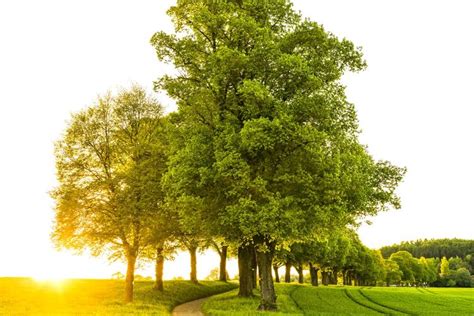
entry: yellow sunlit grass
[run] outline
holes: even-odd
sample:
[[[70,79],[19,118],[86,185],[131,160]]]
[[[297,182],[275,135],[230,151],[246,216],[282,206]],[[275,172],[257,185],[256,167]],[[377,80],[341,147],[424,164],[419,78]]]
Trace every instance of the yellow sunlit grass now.
[[[48,281],[37,281],[31,278],[0,278],[0,315],[130,315],[168,315],[172,307],[180,303],[232,289],[236,286],[228,283],[204,281],[199,286],[188,281],[165,281],[165,290],[162,294],[153,290],[153,282],[135,282],[135,301],[131,304],[124,304],[124,282],[115,280],[93,280],[65,279],[58,284]]]

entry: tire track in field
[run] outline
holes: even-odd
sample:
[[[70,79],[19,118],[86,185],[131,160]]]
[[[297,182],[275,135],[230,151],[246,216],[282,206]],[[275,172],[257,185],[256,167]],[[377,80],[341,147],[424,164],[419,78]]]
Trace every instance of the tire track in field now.
[[[344,292],[347,297],[352,301],[358,305],[376,312],[381,314],[388,315],[392,315],[388,313],[387,312],[380,309],[380,310],[374,307],[363,303],[353,297],[347,289],[345,289]]]
[[[301,312],[304,316],[306,314],[302,308],[298,303],[296,299],[293,296],[293,294],[297,291],[303,287],[296,287],[295,285],[295,289],[290,292],[289,295],[289,296],[293,301],[297,307]]]
[[[378,302],[374,300],[367,295],[360,289],[357,291],[365,298],[369,301],[377,305],[384,307],[388,309],[396,312],[401,313],[408,315],[418,315],[401,309],[392,307]]]
[[[429,293],[435,295],[437,295],[440,294],[433,291],[428,289],[424,289],[425,291]]]
[[[454,296],[457,300],[464,301],[464,302],[473,303],[474,301],[474,300],[465,297],[455,296]],[[431,290],[424,288],[422,289],[427,293],[431,295],[439,295],[439,293],[437,293]],[[447,305],[443,304],[440,306],[451,308],[451,305]],[[435,304],[437,303],[432,303]],[[473,316],[474,316],[474,314],[472,315]]]
[[[416,290],[423,294],[426,294],[426,292],[421,289],[417,287],[416,286]]]
[[[436,305],[438,306],[450,308],[450,306],[445,304],[435,302],[423,299],[424,298],[420,298],[418,299],[426,303]],[[432,294],[429,292],[425,292],[424,289],[421,289],[417,287],[416,290],[420,292],[420,293],[424,295],[428,294]]]

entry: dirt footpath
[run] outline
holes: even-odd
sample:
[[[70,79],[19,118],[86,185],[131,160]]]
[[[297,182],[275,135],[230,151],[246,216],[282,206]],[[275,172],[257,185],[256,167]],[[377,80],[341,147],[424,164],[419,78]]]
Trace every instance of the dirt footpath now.
[[[173,316],[201,316],[205,315],[201,312],[201,307],[204,302],[207,298],[197,300],[193,301],[175,307],[172,313]]]

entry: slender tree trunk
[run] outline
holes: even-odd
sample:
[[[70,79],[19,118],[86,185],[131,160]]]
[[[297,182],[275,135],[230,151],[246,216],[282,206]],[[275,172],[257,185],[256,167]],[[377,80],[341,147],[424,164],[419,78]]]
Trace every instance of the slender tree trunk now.
[[[273,242],[269,243],[267,241],[266,246],[266,250],[264,251],[257,249],[256,253],[257,255],[257,260],[260,278],[260,283],[261,301],[258,310],[272,311],[277,309],[276,302],[276,297],[272,275],[272,264],[275,245]]]
[[[296,267],[296,268],[298,275],[298,283],[303,284],[304,282],[303,270],[303,266],[300,264],[299,263]]]
[[[331,284],[337,285],[338,281],[338,270],[337,268],[333,268],[331,282]]]
[[[292,266],[290,262],[286,262],[285,265],[285,281],[286,283],[290,283],[291,281],[291,268]]]
[[[322,271],[322,281],[323,285],[327,286],[329,283],[329,272],[325,271]]]
[[[163,249],[160,245],[160,247],[157,247],[157,252],[155,268],[155,273],[156,277],[154,289],[159,291],[163,291],[164,287],[163,286],[163,276],[164,260]]]
[[[228,246],[223,245],[220,251],[220,263],[219,276],[219,280],[222,281],[227,282],[227,275],[226,266],[227,256]]]
[[[130,252],[127,256],[127,269],[125,283],[125,302],[128,303],[133,301],[133,296],[134,278],[136,259],[136,254],[134,253],[130,254]]]
[[[318,286],[318,278],[317,273],[318,269],[317,269],[313,266],[311,262],[309,262],[309,266],[311,281],[311,285],[314,286]]]
[[[274,264],[273,267],[275,277],[275,281],[276,283],[280,283],[279,270],[279,268],[277,264]]]
[[[255,249],[255,247],[252,247],[251,265],[252,267],[252,283],[253,289],[256,289],[257,287],[257,282],[258,278],[257,277],[257,273],[260,277],[260,271],[258,271],[257,256]]]
[[[254,250],[253,245],[241,245],[238,249],[238,256],[239,278],[239,291],[238,295],[242,297],[249,297],[253,296],[253,288],[252,265],[252,258]]]
[[[349,271],[348,280],[349,285],[355,285],[355,281],[353,281],[354,279],[354,275],[353,271]]]
[[[198,283],[197,276],[197,248],[196,246],[193,246],[189,247],[191,265],[190,280],[192,282],[197,284]]]

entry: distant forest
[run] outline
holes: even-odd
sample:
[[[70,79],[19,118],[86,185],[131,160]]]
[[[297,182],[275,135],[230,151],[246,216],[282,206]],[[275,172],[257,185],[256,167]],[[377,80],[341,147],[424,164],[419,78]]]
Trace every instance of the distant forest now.
[[[407,251],[417,258],[423,257],[428,258],[440,258],[444,257],[448,258],[457,257],[464,258],[468,255],[474,255],[474,240],[456,239],[422,239],[414,241],[410,241],[383,247],[380,250],[384,258],[389,258],[394,253],[401,251]]]

